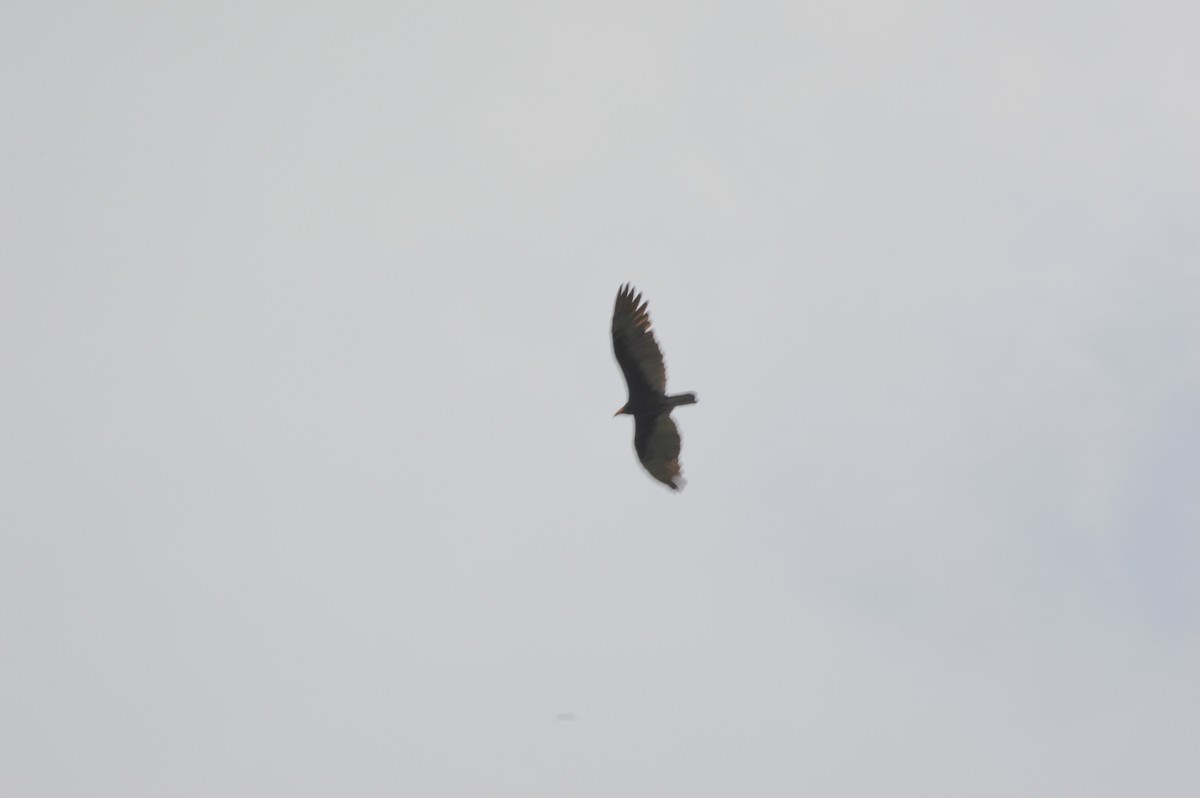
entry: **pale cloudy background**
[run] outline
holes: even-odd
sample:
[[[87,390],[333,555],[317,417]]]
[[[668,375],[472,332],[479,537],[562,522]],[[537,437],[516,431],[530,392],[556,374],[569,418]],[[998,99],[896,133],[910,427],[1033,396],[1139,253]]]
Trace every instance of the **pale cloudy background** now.
[[[0,354],[5,382],[0,398],[0,794],[15,796],[1197,796],[1200,786],[1200,8],[1194,3],[822,1],[811,3],[5,3],[0,10]],[[607,333],[612,298],[625,279],[647,292],[676,390],[696,390],[701,404],[678,411],[688,489],[673,496],[638,468]]]

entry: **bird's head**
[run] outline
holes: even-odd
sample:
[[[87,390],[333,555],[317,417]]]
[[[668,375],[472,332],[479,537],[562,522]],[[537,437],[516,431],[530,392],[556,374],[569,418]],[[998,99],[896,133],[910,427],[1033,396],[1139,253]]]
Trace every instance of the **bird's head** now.
[[[614,413],[614,417],[624,414],[628,414],[627,405],[623,406]]]

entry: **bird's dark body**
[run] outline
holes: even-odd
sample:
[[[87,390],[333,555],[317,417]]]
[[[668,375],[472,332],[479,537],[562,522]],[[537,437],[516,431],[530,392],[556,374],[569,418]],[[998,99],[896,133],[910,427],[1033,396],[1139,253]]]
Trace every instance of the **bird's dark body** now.
[[[683,404],[692,404],[697,402],[694,393],[668,397],[657,397],[657,401],[646,402],[644,406],[636,411],[627,409],[626,413],[633,415],[635,420],[635,427],[634,446],[639,458],[645,458],[649,440],[660,417],[669,415],[673,408]]]
[[[625,414],[631,415],[638,419],[648,417],[652,418],[664,412],[669,412],[672,406],[668,402],[666,396],[644,393],[636,395],[631,394],[625,406]]]
[[[647,305],[631,286],[625,285],[619,292],[614,310],[612,333],[615,356],[626,380],[629,394],[628,403],[617,413],[632,415],[635,419],[634,446],[640,461],[650,474],[674,490],[678,490],[683,483],[679,461],[680,440],[676,426],[669,415],[674,407],[697,402],[695,394],[689,393],[672,396],[666,394],[666,372],[661,352],[652,332]]]

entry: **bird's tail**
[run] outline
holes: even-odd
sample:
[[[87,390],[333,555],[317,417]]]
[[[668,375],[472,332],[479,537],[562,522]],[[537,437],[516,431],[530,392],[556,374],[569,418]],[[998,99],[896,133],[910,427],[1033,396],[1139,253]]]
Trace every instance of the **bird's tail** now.
[[[669,407],[675,407],[683,405],[694,404],[699,402],[695,393],[690,392],[688,393],[680,394],[667,397],[667,403]]]

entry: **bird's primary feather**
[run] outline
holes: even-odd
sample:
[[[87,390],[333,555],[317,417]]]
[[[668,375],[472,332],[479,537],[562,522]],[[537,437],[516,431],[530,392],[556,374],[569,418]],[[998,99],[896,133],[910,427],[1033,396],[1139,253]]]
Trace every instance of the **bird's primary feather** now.
[[[680,458],[681,440],[676,425],[667,412],[652,417],[646,416],[637,417],[635,421],[635,450],[644,467],[654,478],[676,490],[682,485]]]
[[[615,355],[629,386],[632,398],[634,391],[658,394],[664,394],[666,386],[666,373],[662,353],[652,331],[647,302],[627,284],[618,294],[614,310],[612,330]]]

